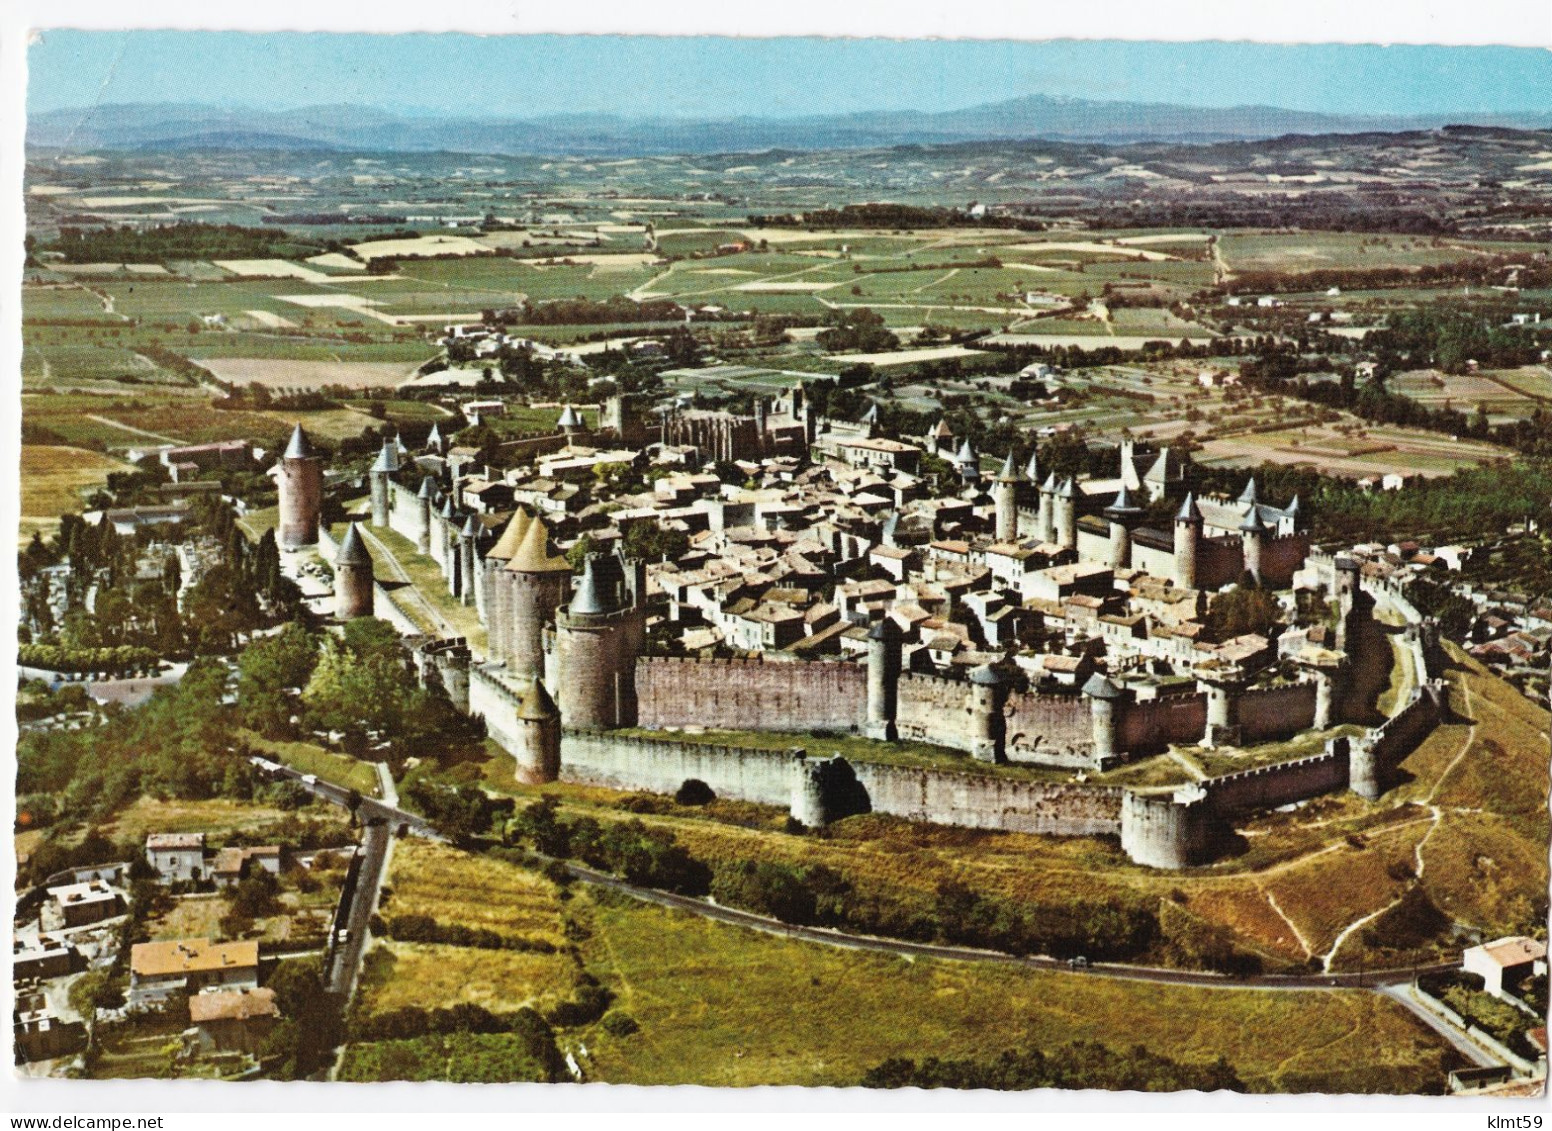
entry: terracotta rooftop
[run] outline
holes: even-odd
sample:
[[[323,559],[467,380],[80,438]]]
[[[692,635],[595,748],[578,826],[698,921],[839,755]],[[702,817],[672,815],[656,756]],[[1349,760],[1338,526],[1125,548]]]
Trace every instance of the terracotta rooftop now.
[[[190,1021],[197,1024],[221,1020],[246,1020],[250,1018],[276,1016],[279,1011],[275,1001],[275,990],[268,988],[253,988],[201,993],[191,996],[189,1000]]]
[[[218,944],[209,939],[185,939],[134,944],[131,953],[131,969],[134,974],[145,977],[258,966],[258,941],[247,941]]]

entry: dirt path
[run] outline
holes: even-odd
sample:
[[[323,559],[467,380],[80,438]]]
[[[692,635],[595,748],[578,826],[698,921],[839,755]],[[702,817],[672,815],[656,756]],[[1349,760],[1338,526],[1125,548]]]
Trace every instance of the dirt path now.
[[[1445,811],[1434,802],[1443,784],[1474,745],[1477,725],[1473,720],[1462,742],[1460,750],[1437,779],[1423,802],[1429,808],[1429,827],[1414,849],[1414,868],[1416,881],[1420,881],[1425,871],[1424,847],[1439,826]],[[1396,899],[1351,923],[1337,935],[1329,952],[1322,956],[1323,969],[1328,972],[1345,939],[1355,930],[1372,921],[1401,902],[1412,889],[1410,884]],[[1470,687],[1463,679],[1460,683],[1466,717],[1471,717]]]
[[[128,425],[118,421],[95,414],[85,414],[87,419],[134,434],[151,438],[161,442],[177,445],[184,443],[181,439],[160,434]]]
[[[1270,906],[1288,926],[1307,957],[1313,954],[1310,944],[1294,922],[1290,919],[1280,906],[1272,892],[1263,889]]]
[[[1218,286],[1222,286],[1228,283],[1231,273],[1228,265],[1221,252],[1221,239],[1214,239],[1211,244],[1211,253],[1214,270],[1214,283]]]
[[[960,268],[952,268],[945,273],[942,277],[931,281],[913,289],[909,293],[915,294],[949,281],[959,273]]]

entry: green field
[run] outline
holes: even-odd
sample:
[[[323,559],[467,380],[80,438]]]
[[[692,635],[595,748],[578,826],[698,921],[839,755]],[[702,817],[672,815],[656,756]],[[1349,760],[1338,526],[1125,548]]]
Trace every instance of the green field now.
[[[992,1059],[1005,1049],[1053,1048],[1075,1040],[1097,1041],[1121,1050],[1138,1044],[1186,1063],[1206,1064],[1225,1054],[1251,1091],[1437,1091],[1453,1058],[1440,1039],[1393,1002],[1359,991],[1286,993],[1175,987],[1043,972],[987,964],[902,959],[785,940],[656,907],[600,900],[592,913],[592,936],[582,944],[589,969],[619,995],[616,1005],[639,1021],[641,1032],[618,1040],[595,1030],[586,1037],[596,1078],[615,1083],[647,1084],[855,1086],[867,1069],[892,1056]]]
[[[250,746],[262,754],[293,768],[356,791],[366,797],[377,797],[380,793],[380,784],[377,772],[370,764],[348,756],[331,752],[314,743],[272,741],[247,731],[244,736]]]

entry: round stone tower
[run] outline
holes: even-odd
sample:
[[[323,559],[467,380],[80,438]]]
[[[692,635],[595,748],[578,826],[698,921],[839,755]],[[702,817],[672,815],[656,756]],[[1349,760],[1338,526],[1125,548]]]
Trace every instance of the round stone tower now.
[[[477,516],[471,512],[460,533],[460,566],[461,582],[457,596],[463,606],[476,603],[476,591],[479,586],[479,541],[484,529]]]
[[[1198,681],[1205,684],[1207,697],[1206,710],[1206,727],[1202,745],[1209,748],[1238,744],[1240,740],[1238,720],[1238,696],[1243,687],[1236,679],[1226,677]]]
[[[1055,499],[1057,484],[1053,471],[1038,488],[1037,537],[1041,542],[1054,544],[1056,540]]]
[[[1064,549],[1077,549],[1077,491],[1075,479],[1069,476],[1062,482],[1055,499],[1056,537],[1057,544]]]
[[[342,621],[373,615],[374,608],[373,561],[356,524],[351,522],[339,547],[334,564],[336,617]]]
[[[292,549],[315,545],[317,541],[322,499],[322,461],[302,428],[298,423],[277,466],[278,514],[277,541],[282,548]]]
[[[1211,813],[1205,793],[1200,787],[1189,786],[1172,794],[1147,794],[1129,791],[1123,792],[1121,816],[1121,846],[1131,860],[1146,866],[1164,869],[1180,869],[1209,861],[1212,857],[1217,823]]]
[[[1089,701],[1091,718],[1093,747],[1093,760],[1096,768],[1103,770],[1116,760],[1118,753],[1117,727],[1118,723],[1118,710],[1126,694],[1106,676],[1096,673],[1087,681],[1082,690]]]
[[[502,581],[506,590],[505,657],[509,673],[517,677],[542,678],[544,667],[543,634],[557,608],[567,597],[572,570],[564,558],[549,556],[548,531],[542,519],[535,517],[528,523],[516,552],[504,568]]]
[[[1375,754],[1375,744],[1363,737],[1356,740],[1342,738],[1332,741],[1347,742],[1349,785],[1350,790],[1369,802],[1380,798],[1384,792],[1382,768]]]
[[[789,810],[790,816],[809,829],[818,829],[828,824],[830,818],[824,787],[822,763],[808,759],[804,750],[796,748],[792,753],[790,773],[792,778]]]
[[[634,681],[636,654],[639,648],[641,611],[628,598],[623,563],[615,555],[589,555],[579,585],[566,606],[557,612],[555,626],[556,682],[561,707],[570,726],[601,730],[634,725],[638,714]]]
[[[400,468],[398,447],[396,441],[389,440],[384,442],[376,460],[369,471],[372,524],[378,527],[388,527],[391,510],[390,482]]]
[[[1251,505],[1239,527],[1241,537],[1243,564],[1244,569],[1259,584],[1262,577],[1262,553],[1264,534],[1264,527],[1255,505]]]
[[[510,605],[506,568],[520,547],[530,521],[527,512],[519,508],[513,515],[495,543],[486,553],[486,567],[487,589],[484,621],[487,631],[487,650],[490,660],[503,660],[507,653],[509,631]]]
[[[559,776],[561,761],[561,718],[556,705],[541,681],[534,679],[522,700],[516,715],[515,777],[522,784],[542,784],[556,781]]]
[[[1007,683],[1000,671],[988,664],[973,669],[970,674],[969,717],[972,756],[981,761],[1000,762],[1005,761],[1005,722],[1003,711]]]
[[[416,540],[418,553],[428,554],[431,523],[433,519],[433,504],[437,488],[435,479],[428,475],[423,478],[416,497]]]
[[[995,536],[998,542],[1011,543],[1017,541],[1017,491],[1019,479],[1011,448],[995,481],[992,491],[995,511]]]
[[[1143,511],[1134,502],[1124,482],[1115,500],[1105,511],[1109,524],[1109,555],[1108,564],[1115,569],[1129,568],[1132,554],[1131,537],[1131,526],[1137,522]]]
[[[892,616],[886,615],[873,625],[868,634],[868,701],[867,736],[884,742],[898,739],[897,724],[898,681],[901,671],[902,649],[902,632],[898,623]]]
[[[1203,529],[1203,518],[1192,494],[1188,493],[1174,519],[1173,539],[1174,549],[1173,559],[1175,585],[1193,590],[1198,587],[1198,551]]]

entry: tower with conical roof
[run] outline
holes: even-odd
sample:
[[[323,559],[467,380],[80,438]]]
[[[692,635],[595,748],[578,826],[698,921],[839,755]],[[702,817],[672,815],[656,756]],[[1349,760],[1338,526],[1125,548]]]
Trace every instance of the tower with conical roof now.
[[[1265,528],[1259,514],[1258,504],[1252,503],[1240,524],[1241,544],[1244,571],[1249,574],[1259,586],[1262,579],[1262,562]]]
[[[541,518],[535,517],[528,522],[521,542],[503,569],[499,584],[505,584],[507,617],[505,636],[507,669],[515,678],[541,679],[544,672],[544,632],[557,608],[567,598],[572,569],[564,558],[552,556],[549,551],[547,527]]]
[[[1103,769],[1116,759],[1117,741],[1118,708],[1124,701],[1125,693],[1103,674],[1095,673],[1082,688],[1082,693],[1089,700],[1093,749],[1092,756],[1096,768]]]
[[[636,725],[635,664],[644,632],[642,611],[628,585],[624,563],[614,554],[592,554],[587,558],[581,578],[568,603],[555,614],[555,682],[561,710],[569,727],[605,729]]]
[[[564,408],[558,420],[557,425],[564,435],[566,444],[570,446],[573,442],[575,433],[584,426],[584,419],[569,402]]]
[[[416,540],[418,553],[428,554],[431,524],[433,519],[433,505],[437,489],[435,479],[428,475],[422,479],[416,498]]]
[[[982,477],[979,457],[972,442],[967,438],[961,446],[955,458],[957,469],[962,481],[968,485],[979,485]]]
[[[488,656],[493,660],[504,661],[507,654],[510,629],[510,592],[505,576],[505,569],[520,547],[530,521],[527,511],[519,508],[512,516],[496,542],[486,553],[486,570],[487,586],[485,618]]]
[[[1198,585],[1198,555],[1203,529],[1203,518],[1192,493],[1188,492],[1174,519],[1173,528],[1173,579],[1176,585],[1188,589],[1195,589]]]
[[[400,462],[397,439],[385,441],[369,472],[372,525],[379,527],[388,527],[390,514],[390,484],[393,477],[400,469]]]
[[[1041,542],[1051,544],[1056,543],[1055,500],[1057,485],[1055,474],[1051,471],[1043,483],[1038,486],[1039,495],[1036,536]]]
[[[556,704],[540,680],[534,679],[516,711],[514,757],[516,778],[522,784],[542,784],[556,781],[559,776],[561,761],[561,720]]]
[[[476,592],[479,586],[479,541],[484,529],[476,514],[470,513],[461,531],[459,540],[460,580],[457,595],[462,605],[477,604]]]
[[[1106,509],[1105,514],[1109,524],[1109,555],[1108,564],[1115,569],[1124,569],[1130,566],[1132,557],[1131,528],[1141,516],[1141,509],[1134,501],[1128,487],[1124,482],[1114,502]]]
[[[297,423],[276,469],[278,504],[277,541],[282,548],[295,549],[317,544],[322,500],[322,460],[301,426]]]
[[[993,486],[993,497],[995,516],[995,536],[998,542],[1011,543],[1017,541],[1017,492],[1019,476],[1014,463],[1013,453],[1011,448]]]
[[[352,521],[340,543],[334,562],[335,596],[335,609],[337,618],[342,621],[373,615],[374,608],[373,562],[357,524]]]
[[[1062,483],[1055,496],[1056,544],[1065,550],[1075,550],[1077,546],[1077,490],[1075,478],[1069,476]]]

